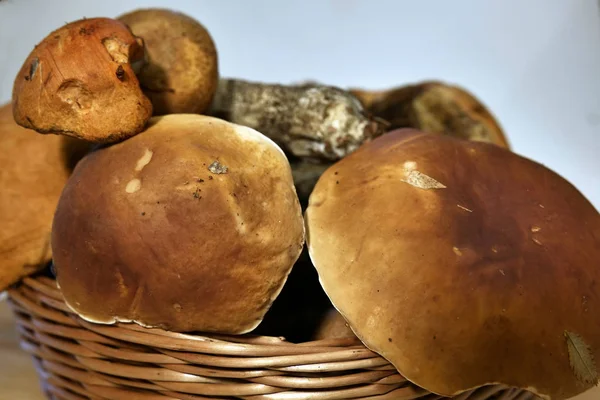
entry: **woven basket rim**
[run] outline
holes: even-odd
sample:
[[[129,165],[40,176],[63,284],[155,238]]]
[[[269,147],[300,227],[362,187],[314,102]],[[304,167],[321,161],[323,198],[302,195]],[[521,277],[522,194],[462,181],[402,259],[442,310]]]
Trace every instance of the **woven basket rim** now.
[[[178,333],[156,328],[146,328],[134,323],[120,323],[104,325],[87,322],[73,312],[65,303],[55,280],[42,275],[25,278],[17,285],[8,290],[8,300],[16,317],[16,327],[21,339],[21,347],[32,355],[42,386],[49,398],[65,399],[196,399],[235,398],[258,400],[314,400],[355,399],[360,398],[410,400],[414,399],[431,400],[443,398],[413,384],[405,378],[384,358],[368,349],[357,338],[329,339],[292,344],[281,337],[251,335],[231,335]],[[536,397],[529,392],[498,385],[492,385],[466,392],[454,398],[461,400],[532,400]]]
[[[318,353],[332,351],[340,351],[340,347],[366,350],[375,358],[383,358],[377,354],[367,349],[357,337],[324,339],[297,343],[289,342],[282,336],[273,336],[255,335],[251,333],[240,335],[230,335],[213,333],[195,332],[184,333],[165,330],[160,328],[145,327],[133,322],[129,323],[119,322],[112,324],[102,324],[90,322],[80,317],[65,304],[61,291],[54,280],[46,276],[25,277],[20,284],[41,293],[40,299],[46,304],[69,314],[80,324],[88,329],[99,333],[117,336],[121,332],[127,339],[138,337],[141,341],[143,334],[149,334],[160,337],[161,341],[154,344],[159,347],[180,349],[182,344],[190,345],[186,349],[201,351],[209,347],[215,353],[235,355],[246,354],[250,356],[267,355],[271,353],[280,355],[305,354]],[[7,294],[12,298],[17,298],[26,301],[19,290],[9,289]]]

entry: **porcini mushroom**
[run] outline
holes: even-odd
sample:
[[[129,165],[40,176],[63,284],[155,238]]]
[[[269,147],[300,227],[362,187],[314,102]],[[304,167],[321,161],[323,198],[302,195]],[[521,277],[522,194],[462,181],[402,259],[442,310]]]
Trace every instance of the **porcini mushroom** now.
[[[5,104],[0,109],[0,195],[0,292],[23,277],[34,273],[46,266],[51,257],[50,237],[53,214],[60,195],[74,164],[88,149],[88,145],[75,139],[52,135],[40,135],[14,123],[11,104]]]
[[[134,34],[143,38],[148,52],[149,62],[142,67],[138,76],[143,89],[152,102],[155,115],[178,113],[204,113],[208,108],[218,85],[218,60],[216,47],[209,32],[200,22],[185,14],[167,9],[152,8],[135,10],[117,18],[128,25]]]
[[[388,90],[371,91],[362,89],[350,89],[351,93],[357,97],[368,111],[390,123],[390,130],[401,128],[413,128],[432,133],[446,134],[464,139],[492,143],[505,148],[510,148],[510,144],[497,119],[482,102],[474,94],[459,86],[439,81],[426,81],[420,83],[396,87]]]
[[[106,143],[120,141],[141,132],[152,113],[152,105],[139,86],[135,71],[145,62],[143,41],[135,37],[123,23],[109,18],[92,18],[72,22],[50,33],[29,55],[15,78],[12,95],[14,119],[21,126],[43,133],[63,134],[94,142]]]
[[[576,188],[550,169],[498,146],[405,129],[384,134],[330,167],[320,178],[310,198],[306,216],[308,249],[325,291],[360,339],[370,348],[385,357],[410,381],[438,395],[452,396],[477,387],[497,383],[530,391],[546,399],[563,400],[582,392],[599,382],[594,360],[600,359],[600,214]]]
[[[85,320],[104,324],[132,321],[145,326],[159,327],[173,331],[196,331],[241,334],[252,330],[258,325],[280,291],[304,244],[304,224],[288,161],[281,149],[259,132],[211,117],[187,114],[173,114],[151,119],[147,130],[125,141],[93,152],[80,162],[66,185],[57,207],[52,232],[52,247],[58,283],[68,305]]]

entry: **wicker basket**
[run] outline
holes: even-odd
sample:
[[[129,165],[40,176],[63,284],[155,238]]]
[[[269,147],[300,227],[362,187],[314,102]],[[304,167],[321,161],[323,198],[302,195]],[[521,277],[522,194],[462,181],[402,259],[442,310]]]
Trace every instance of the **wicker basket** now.
[[[402,400],[415,399],[432,400],[441,398],[410,383],[397,372],[392,365],[356,340],[348,339],[324,340],[298,344],[286,342],[283,338],[246,335],[242,336],[196,335],[180,334],[128,324],[110,326],[87,323],[67,308],[53,279],[43,276],[26,279],[9,291],[9,300],[15,315],[22,348],[32,355],[45,394],[51,399],[125,399],[129,400],[180,399],[336,399],[387,399]],[[488,386],[455,397],[462,400],[531,400],[537,398],[529,392],[499,386]]]

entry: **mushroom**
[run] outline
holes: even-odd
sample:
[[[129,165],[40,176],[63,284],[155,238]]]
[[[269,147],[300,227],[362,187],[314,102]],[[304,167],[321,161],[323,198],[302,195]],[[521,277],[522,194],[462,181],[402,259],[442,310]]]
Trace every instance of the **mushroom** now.
[[[65,134],[92,142],[106,143],[120,141],[141,132],[152,113],[152,105],[139,86],[135,72],[145,61],[142,40],[134,36],[122,22],[106,18],[92,18],[72,22],[50,33],[29,55],[15,78],[12,97],[14,118],[17,124],[41,133]]]
[[[128,25],[134,34],[143,38],[149,58],[149,63],[142,67],[138,77],[144,91],[153,103],[154,115],[160,115],[176,113],[204,113],[210,105],[218,83],[218,60],[216,47],[210,34],[203,25],[191,17],[179,12],[157,8],[135,10],[117,18]]]
[[[173,114],[151,119],[148,129],[132,138],[89,154],[79,163],[64,190],[56,210],[52,233],[52,247],[57,279],[67,304],[85,320],[103,324],[132,321],[144,326],[158,327],[178,332],[195,331],[240,334],[248,332],[257,326],[281,290],[304,245],[304,224],[288,161],[279,147],[257,131],[210,117],[190,114]]]
[[[313,340],[356,338],[348,323],[340,313],[333,307],[327,310],[325,314],[324,314],[313,335]]]
[[[560,400],[575,396],[599,382],[594,360],[600,359],[600,214],[574,186],[547,167],[497,146],[402,128],[379,137],[330,167],[320,178],[310,198],[306,216],[308,250],[326,294],[365,345],[388,360],[410,381],[436,394],[450,397],[480,386],[498,383],[530,391],[546,399]]]
[[[371,91],[360,89],[350,89],[351,93],[355,95],[369,112],[391,123],[389,130],[401,128],[413,128],[432,133],[442,133],[470,140],[492,143],[510,149],[509,143],[498,121],[480,100],[464,88],[438,81],[426,81],[417,84],[402,86],[387,90]]]
[[[0,197],[0,292],[21,279],[44,268],[51,259],[50,237],[53,214],[61,192],[74,164],[88,149],[88,145],[76,139],[52,135],[41,135],[17,125],[13,120],[11,104],[6,104],[0,107],[0,185],[1,189]]]

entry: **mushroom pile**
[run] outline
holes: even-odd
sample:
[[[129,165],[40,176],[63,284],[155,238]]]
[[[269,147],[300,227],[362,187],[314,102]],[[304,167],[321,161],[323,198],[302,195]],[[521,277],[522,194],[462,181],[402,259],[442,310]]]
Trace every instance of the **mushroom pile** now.
[[[99,324],[132,323],[171,331],[284,336],[291,342],[353,337],[389,361],[408,380],[440,396],[454,396],[480,386],[497,383],[528,390],[545,399],[564,400],[599,384],[596,360],[600,359],[600,214],[574,186],[551,169],[515,153],[496,118],[471,92],[440,81],[415,82],[381,91],[334,87],[312,82],[284,85],[220,77],[216,44],[205,26],[191,17],[168,9],[140,9],[115,18],[88,18],[69,23],[48,34],[29,55],[14,80],[12,102],[0,108],[0,223],[0,292],[30,275],[51,270],[69,308],[85,320]]]

